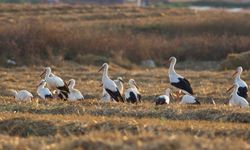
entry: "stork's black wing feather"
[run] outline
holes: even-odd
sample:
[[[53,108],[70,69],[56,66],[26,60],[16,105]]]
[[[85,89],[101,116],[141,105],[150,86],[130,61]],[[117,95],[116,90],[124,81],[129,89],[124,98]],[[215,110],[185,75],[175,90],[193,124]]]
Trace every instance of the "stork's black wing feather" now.
[[[118,89],[116,89],[116,92],[114,92],[110,90],[105,88],[105,89],[110,96],[116,101],[119,102],[120,101],[124,102],[124,101]]]
[[[179,82],[173,83],[170,84],[180,89],[184,90],[192,95],[193,95],[193,91],[189,81],[187,79],[183,78],[178,78],[179,80]]]

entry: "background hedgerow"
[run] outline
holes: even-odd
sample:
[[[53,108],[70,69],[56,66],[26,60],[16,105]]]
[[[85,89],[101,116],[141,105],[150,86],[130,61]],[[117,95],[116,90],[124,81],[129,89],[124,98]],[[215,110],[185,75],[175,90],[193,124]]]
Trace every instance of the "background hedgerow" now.
[[[120,65],[124,61],[133,64],[140,64],[141,60],[152,59],[159,65],[163,64],[170,56],[174,55],[182,60],[223,60],[231,53],[238,53],[246,51],[250,49],[250,18],[250,14],[240,13],[229,13],[222,11],[197,12],[186,9],[168,9],[146,8],[139,8],[127,6],[103,6],[81,5],[58,5],[54,6],[42,5],[0,5],[1,10],[0,25],[0,48],[1,64],[3,65],[7,59],[15,59],[19,65],[56,64],[64,60],[73,61],[84,64],[99,64],[106,60],[113,61]],[[87,57],[91,55],[95,57]]]

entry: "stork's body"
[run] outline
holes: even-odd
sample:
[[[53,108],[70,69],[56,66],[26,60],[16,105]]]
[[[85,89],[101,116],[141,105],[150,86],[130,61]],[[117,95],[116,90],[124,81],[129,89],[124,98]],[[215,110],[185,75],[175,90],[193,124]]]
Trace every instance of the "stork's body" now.
[[[183,96],[181,100],[180,104],[191,104],[200,105],[200,102],[193,96],[188,93],[187,93],[184,95]]]
[[[176,58],[174,57],[172,57],[169,59],[171,62],[169,69],[169,72],[168,72],[171,85],[183,91],[185,91],[192,95],[193,95],[193,90],[189,81],[180,75],[176,73],[174,68],[176,63]]]
[[[111,97],[112,98],[116,101],[118,102],[122,101],[120,102],[124,102],[124,101],[119,91],[117,86],[114,81],[109,78],[108,75],[108,64],[106,63],[104,63],[100,69],[99,70],[99,71],[103,70],[103,71],[102,81],[103,87],[105,90]]]
[[[124,91],[123,85],[124,81],[123,81],[122,77],[118,77],[115,81],[114,79],[115,84],[116,84],[119,91],[122,96],[123,94],[123,89]],[[103,91],[101,100],[105,102],[109,102],[113,100],[112,99],[109,94],[108,94],[104,88],[103,87]]]
[[[14,94],[15,100],[20,101],[31,101],[33,97],[33,96],[29,91],[25,90],[22,90],[18,91],[14,91]]]
[[[170,102],[170,94],[171,90],[169,88],[167,89],[166,90],[164,95],[162,95],[158,96],[155,100],[155,104],[158,105],[169,104]]]
[[[68,96],[68,100],[71,101],[75,101],[84,99],[84,98],[81,92],[78,90],[74,88],[75,84],[75,80],[74,79],[70,79],[68,82],[69,91],[70,91]]]
[[[137,88],[139,86],[137,86],[135,81],[133,80],[135,79],[131,79],[130,78],[129,83],[130,88],[126,90],[125,94],[125,98],[128,103],[136,103],[141,102],[141,95]]]
[[[239,87],[237,93],[238,95],[246,99],[248,96],[248,86],[245,81],[244,82],[241,78],[241,75],[243,70],[241,66],[239,66],[236,71],[234,75],[236,75],[235,78],[234,83],[239,85]]]
[[[249,105],[248,101],[244,98],[240,96],[239,96],[237,92],[238,92],[239,85],[238,84],[234,84],[234,89],[231,95],[231,97],[229,101],[229,105],[232,106],[239,106],[243,108],[245,108],[249,107]]]
[[[43,72],[41,76],[45,73],[45,80],[46,82],[49,86],[50,87],[54,90],[59,90],[59,93],[63,95],[64,99],[67,99],[68,97],[69,89],[68,87],[63,80],[59,77],[51,73],[51,69],[50,67],[46,67],[44,72]]]
[[[38,85],[37,92],[38,96],[39,96],[44,100],[49,98],[53,98],[53,96],[49,89],[47,88],[45,88],[46,82],[45,80],[41,80],[40,84]]]

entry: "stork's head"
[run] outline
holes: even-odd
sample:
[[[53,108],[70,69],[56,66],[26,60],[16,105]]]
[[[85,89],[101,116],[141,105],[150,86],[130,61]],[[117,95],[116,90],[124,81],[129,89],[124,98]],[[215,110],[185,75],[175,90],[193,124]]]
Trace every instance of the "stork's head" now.
[[[121,78],[123,77],[119,77],[116,79],[120,82],[124,83],[123,79]]]
[[[172,62],[176,62],[176,58],[173,56],[169,58],[169,60],[172,64]]]
[[[237,74],[241,74],[243,70],[244,69],[240,66],[238,67],[237,68],[234,74],[232,75],[235,76]]]
[[[108,68],[108,63],[104,63],[101,68],[100,68],[98,72],[100,72],[102,70],[107,70]]]
[[[70,79],[67,84],[70,88],[71,87],[75,85],[75,80],[74,79]]]
[[[45,67],[45,68],[41,75],[39,76],[41,77],[45,74],[50,74],[51,72],[51,68],[49,67]]]
[[[139,89],[134,79],[130,79],[129,81],[129,85],[131,86],[135,86],[138,90]]]
[[[227,91],[227,93],[231,91],[233,89],[235,90],[233,91],[237,91],[239,87],[240,86],[236,83],[234,83],[232,87],[230,87]]]
[[[45,80],[41,80],[39,84],[38,83],[37,88],[40,86],[45,86],[46,82]]]

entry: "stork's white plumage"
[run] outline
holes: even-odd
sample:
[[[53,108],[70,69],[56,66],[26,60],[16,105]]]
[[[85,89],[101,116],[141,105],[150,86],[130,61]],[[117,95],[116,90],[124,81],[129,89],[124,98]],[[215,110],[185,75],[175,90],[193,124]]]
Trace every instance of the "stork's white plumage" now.
[[[170,102],[170,93],[172,91],[168,88],[167,88],[164,95],[162,95],[158,96],[155,100],[155,104],[158,105],[169,104]]]
[[[123,89],[124,91],[123,85],[124,81],[123,81],[122,77],[118,77],[115,81],[114,79],[115,84],[116,84],[119,91],[122,96],[123,93]],[[103,91],[102,95],[101,100],[105,102],[109,102],[112,101],[111,97],[110,96],[103,87]]]
[[[107,63],[104,63],[100,69],[99,70],[99,71],[103,70],[102,82],[103,86],[103,87],[106,91],[115,101],[120,102],[118,101],[124,102],[124,101],[119,91],[117,86],[114,81],[109,78],[108,75],[108,67],[109,67]]]
[[[14,93],[15,100],[20,101],[31,101],[33,97],[33,96],[30,92],[26,90],[22,90],[18,91],[15,90],[13,91]]]
[[[189,81],[180,75],[176,73],[174,68],[177,60],[176,59],[175,57],[172,57],[168,60],[171,62],[170,65],[169,70],[168,72],[171,85],[177,88],[183,90],[181,91],[185,91],[192,95],[193,95],[193,91],[192,89]]]
[[[114,79],[115,84],[116,84],[119,91],[122,96],[123,94],[124,89],[123,85],[124,81],[123,81],[122,77],[118,77],[115,81]]]
[[[237,94],[239,86],[238,84],[234,84],[234,89],[231,95],[231,97],[229,101],[229,105],[232,106],[239,106],[243,108],[249,107],[249,105],[248,101],[244,98],[240,96]]]
[[[240,65],[236,70],[236,72],[232,75],[236,77],[235,78],[234,83],[239,85],[238,92],[237,92],[239,96],[240,96],[246,99],[248,96],[248,86],[245,81],[244,82],[241,78],[241,76],[243,69]]]
[[[68,87],[63,80],[59,77],[51,73],[51,69],[50,67],[46,67],[44,71],[41,75],[42,77],[45,73],[45,79],[44,79],[48,85],[52,90],[60,90],[61,95],[62,94],[64,99],[67,99],[69,91]]]
[[[125,97],[126,101],[130,103],[134,103],[141,102],[141,95],[139,91],[138,92],[138,87],[134,79],[130,79],[129,82],[129,84],[130,88],[125,91]]]
[[[193,96],[186,92],[185,93],[184,91],[185,95],[184,94],[181,100],[180,104],[193,104],[200,105],[200,102]]]
[[[75,89],[74,88],[75,84],[75,80],[74,79],[70,79],[68,82],[68,85],[70,93],[69,92],[68,99],[70,101],[75,101],[84,99],[83,95],[82,94],[79,90]]]
[[[52,94],[48,88],[45,88],[46,82],[45,80],[41,80],[41,81],[37,88],[37,92],[38,96],[39,96],[43,99],[45,100],[45,99],[49,98],[53,98]]]
[[[106,91],[104,87],[103,90],[101,100],[104,102],[111,102],[112,100],[110,96]]]

